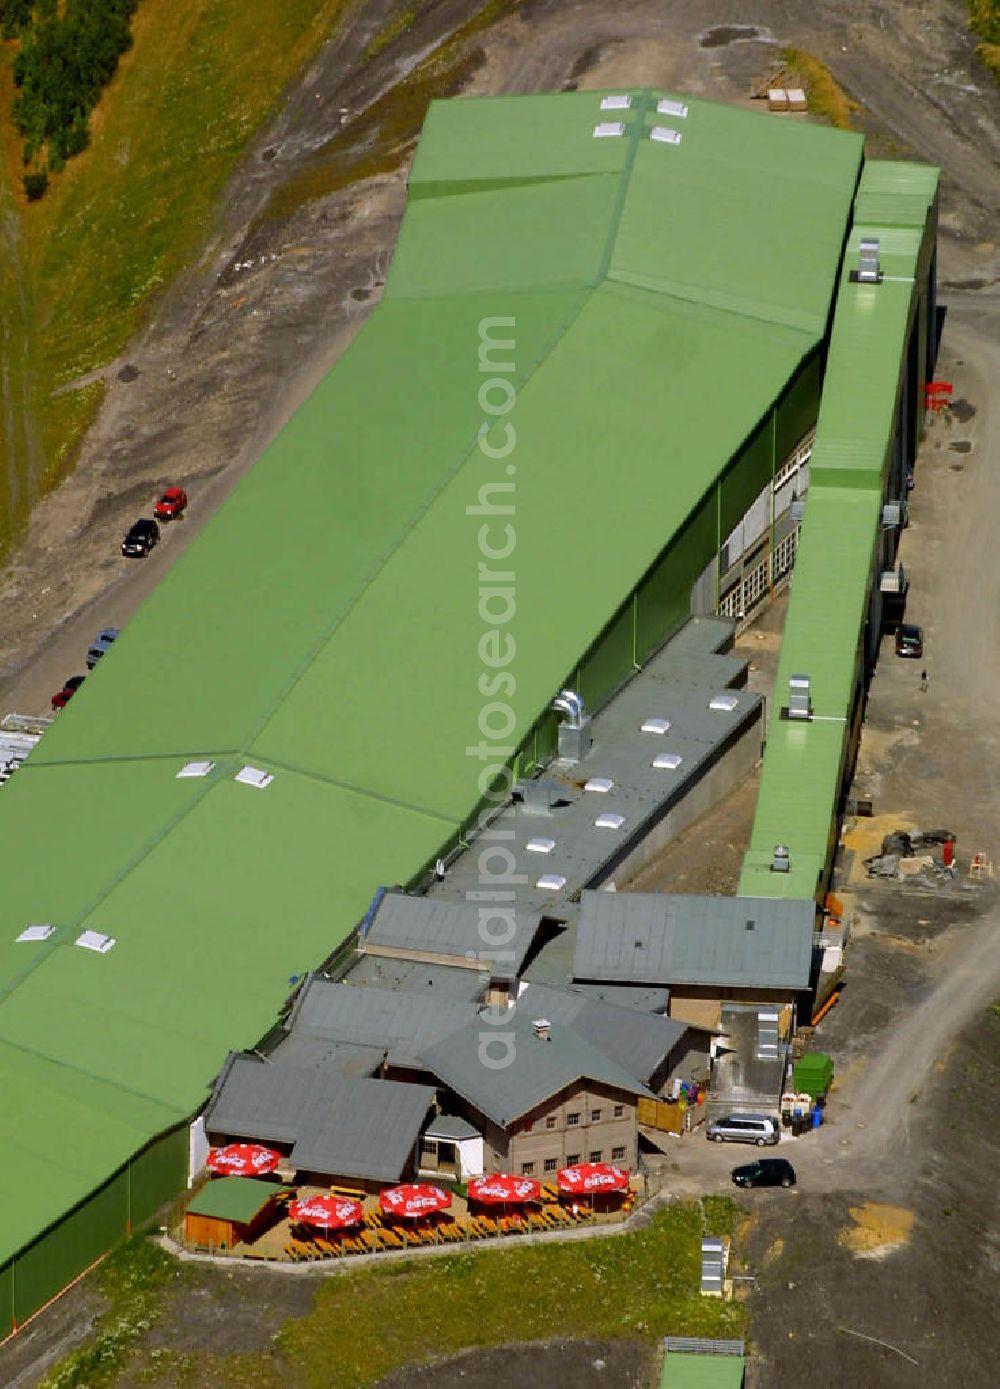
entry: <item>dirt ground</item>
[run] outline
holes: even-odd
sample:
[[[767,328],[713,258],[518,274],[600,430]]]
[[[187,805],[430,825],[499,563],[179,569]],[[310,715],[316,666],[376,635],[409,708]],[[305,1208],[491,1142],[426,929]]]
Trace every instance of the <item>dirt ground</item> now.
[[[920,663],[895,660],[887,643],[875,679],[854,792],[909,823],[954,828],[963,866],[977,849],[1000,863],[1000,807],[992,774],[1000,739],[999,570],[993,561],[1000,492],[996,381],[1000,379],[1000,250],[1000,98],[973,55],[962,0],[861,4],[857,1],[630,0],[619,5],[527,0],[514,15],[465,41],[464,91],[494,93],[649,82],[723,100],[740,100],[786,42],[819,54],[860,104],[858,119],[880,155],[922,157],[943,165],[940,270],[948,312],[938,374],[954,381],[962,407],[932,424],[922,450],[902,557],[911,581],[909,618],[924,625],[929,690],[919,690]],[[404,166],[299,201],[279,198],[306,169],[319,189],[349,176],[366,112],[478,5],[432,0],[408,33],[356,76],[356,59],[394,5],[359,2],[240,164],[197,264],[167,293],[147,330],[108,371],[109,395],[72,476],[38,508],[23,544],[0,577],[0,708],[41,711],[102,624],[123,624],[350,338],[378,298],[405,199]],[[1000,1346],[1000,1321],[988,1299],[998,1261],[995,1112],[1000,1022],[987,1006],[1000,996],[997,888],[960,883],[942,892],[864,884],[849,900],[855,927],[843,999],[818,1029],[814,1044],[835,1054],[839,1077],[823,1130],[787,1144],[801,1180],[794,1193],[752,1193],[742,1256],[752,1286],[750,1386],[790,1385],[802,1374],[818,1385],[987,1384]],[[690,891],[732,891],[756,793],[752,778],[718,814],[670,849],[656,882]],[[232,1348],[250,1349],[297,1308],[268,1286],[258,1319],[256,1297],[206,1271],[205,1289],[156,1332],[176,1345],[219,1321],[212,1308],[231,1308]],[[0,1382],[26,1389],[87,1329],[99,1304],[88,1279],[0,1353]],[[191,514],[142,565],[118,557],[119,535],[166,481],[182,481],[192,495]],[[552,1351],[543,1375],[534,1348],[524,1358],[536,1380],[558,1385],[565,1366],[577,1383],[641,1383],[645,1367],[621,1346]],[[906,1241],[877,1258],[859,1256],[837,1238],[873,1200],[914,1214]],[[670,1168],[677,1193],[727,1187],[734,1155],[698,1141],[678,1144]],[[495,1383],[519,1358],[509,1350],[498,1360],[466,1358],[435,1370],[435,1382]],[[403,137],[376,129],[388,165]],[[756,32],[728,40],[720,25],[743,25]],[[759,643],[763,681],[772,647]]]
[[[610,1341],[560,1341],[507,1346],[500,1350],[466,1353],[419,1369],[411,1368],[380,1380],[377,1389],[467,1389],[470,1385],[489,1384],[494,1389],[565,1389],[643,1389],[658,1383],[656,1358],[647,1344],[622,1340]]]

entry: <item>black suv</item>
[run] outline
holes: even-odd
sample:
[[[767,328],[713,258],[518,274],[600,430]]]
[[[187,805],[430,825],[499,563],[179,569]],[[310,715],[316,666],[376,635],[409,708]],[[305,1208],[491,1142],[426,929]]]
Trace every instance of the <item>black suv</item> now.
[[[922,629],[915,624],[901,623],[897,629],[895,636],[895,652],[897,656],[920,659],[923,653],[923,636]]]
[[[792,1187],[796,1182],[796,1176],[793,1168],[787,1160],[779,1158],[762,1158],[753,1162],[733,1169],[731,1176],[733,1183],[740,1187],[749,1188],[771,1186]]]
[[[156,544],[160,537],[159,528],[155,520],[148,518],[141,518],[134,523],[126,535],[122,543],[122,554],[128,557],[145,557]]]

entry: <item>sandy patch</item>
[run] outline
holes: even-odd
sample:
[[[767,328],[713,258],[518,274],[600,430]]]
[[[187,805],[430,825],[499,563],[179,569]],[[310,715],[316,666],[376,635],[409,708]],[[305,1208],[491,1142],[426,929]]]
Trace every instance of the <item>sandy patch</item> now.
[[[914,1213],[904,1208],[891,1205],[868,1202],[861,1206],[849,1208],[854,1225],[840,1230],[837,1241],[860,1258],[881,1259],[908,1243],[914,1220]]]

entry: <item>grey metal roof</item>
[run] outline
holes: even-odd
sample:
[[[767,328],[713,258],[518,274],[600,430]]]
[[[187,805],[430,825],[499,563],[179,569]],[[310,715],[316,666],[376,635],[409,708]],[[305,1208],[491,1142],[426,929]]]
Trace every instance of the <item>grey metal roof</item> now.
[[[804,989],[809,984],[816,903],[808,901],[633,893],[585,892],[582,897],[574,964],[574,977],[673,985],[683,984]]]
[[[378,1070],[384,1055],[384,1047],[335,1041],[310,1035],[303,1031],[294,1031],[286,1036],[272,1053],[272,1059],[280,1063],[316,1069],[325,1068],[357,1076],[371,1076]]]
[[[481,1136],[477,1130],[463,1118],[457,1116],[439,1115],[426,1128],[425,1135],[430,1138],[440,1138],[458,1141],[477,1138]]]
[[[538,913],[514,912],[514,935],[502,948],[491,949],[480,932],[480,906],[471,902],[453,902],[395,892],[385,894],[360,944],[363,952],[386,948],[405,951],[415,956],[444,955],[471,964],[500,977],[514,977],[519,973],[521,964],[535,937],[539,922]]]
[[[602,1001],[594,996],[571,989],[554,988],[540,984],[531,984],[518,997],[518,1009],[529,1011],[532,1018],[540,1017],[569,1026],[587,1041],[626,1070],[637,1081],[646,1085],[687,1031],[688,1024],[665,1017]]]
[[[367,954],[359,954],[345,976],[350,984],[356,986],[374,986],[393,991],[403,990],[419,993],[428,991],[435,997],[442,997],[458,1001],[478,1002],[482,995],[484,986],[483,976],[474,971],[456,967]]]
[[[254,1056],[236,1055],[229,1059],[204,1116],[208,1132],[260,1141],[292,1144],[290,1162],[299,1169],[383,1181],[396,1181],[403,1173],[436,1096],[433,1087],[349,1076],[328,1069],[324,1071],[261,1060]]]
[[[746,661],[716,652],[731,639],[734,624],[720,619],[694,619],[593,719],[593,748],[581,764],[561,768],[557,762],[546,773],[567,802],[544,815],[529,814],[521,804],[508,804],[494,822],[525,881],[512,885],[516,910],[563,920],[583,888],[601,883],[661,818],[688,793],[716,758],[720,748],[761,717],[762,696],[731,684],[745,680]],[[480,887],[479,846],[474,840],[469,849],[449,865],[444,880],[429,887],[428,899],[466,904]],[[652,760],[659,753],[677,753],[683,760],[675,770],[655,768]],[[735,698],[733,711],[709,709],[711,698],[724,691]],[[670,729],[663,735],[641,731],[643,722],[651,718],[667,719]],[[619,829],[597,826],[596,817],[608,812],[624,817]],[[603,793],[583,789],[592,777],[612,780],[613,790]],[[551,873],[566,880],[556,891],[536,886],[540,877]],[[528,850],[529,840],[552,839],[555,847],[545,854]],[[469,949],[477,949],[477,939],[470,939]]]
[[[397,991],[370,986],[361,988],[313,975],[305,985],[289,1017],[288,1031],[317,1038],[379,1048],[392,1064],[419,1069],[421,1050],[476,1016],[478,1007],[473,1003],[428,994]]]
[[[651,1093],[621,1066],[603,1054],[569,1026],[553,1023],[548,1041],[534,1036],[532,1011],[518,1006],[510,1020],[496,1026],[481,1018],[442,1039],[422,1053],[425,1066],[438,1080],[496,1123],[504,1127],[581,1078],[599,1082],[626,1093],[645,1095]],[[496,1042],[499,1034],[508,1034],[509,1044]],[[506,1064],[490,1064],[506,1057]],[[493,1035],[493,1045],[482,1044]]]

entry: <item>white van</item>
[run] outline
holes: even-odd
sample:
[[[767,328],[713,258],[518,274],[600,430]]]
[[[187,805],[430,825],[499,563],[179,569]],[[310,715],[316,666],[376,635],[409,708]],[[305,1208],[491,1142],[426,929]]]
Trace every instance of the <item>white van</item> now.
[[[770,1116],[737,1113],[722,1117],[710,1123],[707,1129],[707,1138],[717,1142],[728,1141],[747,1142],[762,1146],[778,1144],[779,1138],[779,1127],[776,1119]]]

